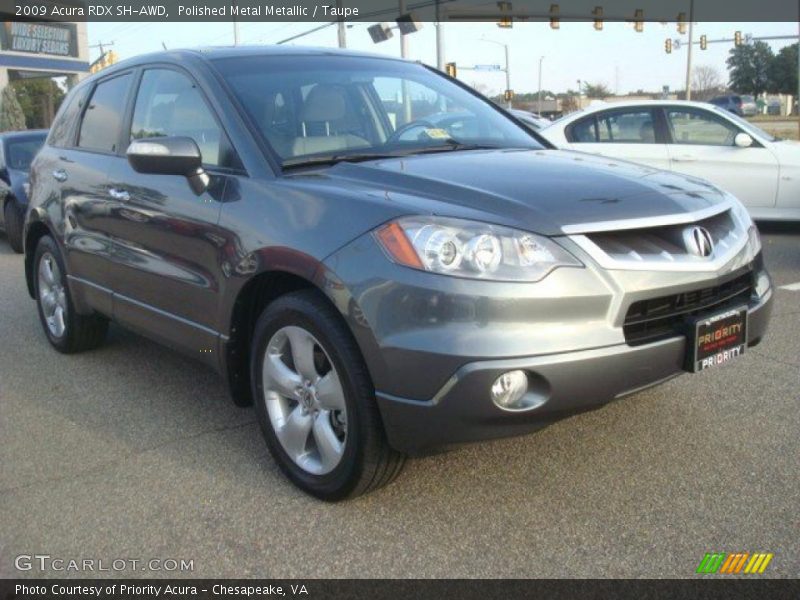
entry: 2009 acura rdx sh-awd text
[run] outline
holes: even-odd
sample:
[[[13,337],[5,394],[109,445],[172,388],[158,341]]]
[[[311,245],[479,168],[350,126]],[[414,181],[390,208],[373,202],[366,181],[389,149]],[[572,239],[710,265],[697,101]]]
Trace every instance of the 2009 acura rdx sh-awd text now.
[[[675,376],[729,361],[763,338],[773,292],[762,262],[758,232],[739,201],[707,182],[610,159],[558,150],[470,89],[425,66],[388,58],[335,51],[277,47],[168,52],[131,59],[90,77],[70,92],[32,169],[32,196],[25,231],[26,275],[47,337],[58,351],[70,353],[99,346],[111,319],[197,357],[223,372],[237,404],[253,403],[269,449],[286,475],[305,491],[329,501],[354,496],[386,484],[398,474],[405,456],[461,442],[522,433]]]

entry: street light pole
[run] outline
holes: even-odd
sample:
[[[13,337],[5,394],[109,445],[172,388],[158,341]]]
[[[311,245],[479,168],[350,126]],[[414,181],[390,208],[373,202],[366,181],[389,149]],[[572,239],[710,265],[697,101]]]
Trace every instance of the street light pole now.
[[[686,99],[687,101],[691,100],[691,81],[693,36],[693,14],[694,0],[690,0],[689,17],[688,43],[686,73]]]
[[[507,44],[503,44],[504,48],[505,58],[506,91],[511,90],[510,75],[509,49]],[[512,109],[512,100],[509,95],[507,102],[507,108]]]
[[[509,48],[507,44],[493,40],[490,40],[482,37],[481,40],[485,42],[492,43],[504,47],[505,64],[506,86],[506,90],[511,90],[510,60],[509,59]],[[506,103],[507,108],[512,108],[512,100],[508,99]]]
[[[436,0],[435,6],[436,30],[436,46],[437,68],[441,71],[445,71],[445,55],[444,32],[444,24],[442,20],[441,9],[441,0]]]
[[[538,86],[538,112],[541,117],[542,111],[542,63],[545,57],[546,56],[541,56],[539,60]]]
[[[337,39],[339,48],[346,48],[346,29],[344,20],[343,16],[338,17],[337,30]],[[342,0],[337,0],[336,4],[338,9],[342,8]],[[337,12],[341,15],[344,12],[340,10]]]

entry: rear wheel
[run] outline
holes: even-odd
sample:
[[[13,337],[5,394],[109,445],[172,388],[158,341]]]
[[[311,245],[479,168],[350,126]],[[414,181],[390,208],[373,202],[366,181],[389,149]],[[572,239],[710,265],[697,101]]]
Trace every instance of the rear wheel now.
[[[306,492],[327,501],[334,501],[357,496],[387,484],[399,474],[405,458],[389,447],[374,397],[374,389],[358,349],[349,331],[335,311],[318,292],[306,290],[282,296],[266,308],[257,323],[253,339],[251,366],[256,412],[270,452],[289,479]]]
[[[9,244],[14,252],[19,253],[23,253],[22,238],[22,233],[23,219],[21,210],[17,206],[13,199],[9,199],[5,206],[4,213],[4,217],[5,229]]]
[[[50,343],[59,351],[65,353],[73,353],[88,350],[99,346],[105,339],[108,327],[108,321],[100,315],[80,315],[75,312],[67,284],[66,271],[59,249],[52,237],[44,236],[38,242],[34,259],[35,276],[34,281],[38,310],[41,323]]]

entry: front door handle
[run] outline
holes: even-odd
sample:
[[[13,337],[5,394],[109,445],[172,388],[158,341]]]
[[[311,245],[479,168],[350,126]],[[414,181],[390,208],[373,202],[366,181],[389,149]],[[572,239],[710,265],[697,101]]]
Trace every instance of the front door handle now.
[[[677,162],[693,162],[697,161],[697,157],[690,155],[684,155],[682,156],[677,156],[673,157],[673,160]]]
[[[109,195],[114,199],[122,202],[126,202],[130,200],[130,194],[125,190],[120,189],[116,188],[110,188],[109,191]]]
[[[57,169],[52,172],[52,174],[53,178],[59,182],[64,182],[66,181],[68,177],[67,172],[63,169]]]

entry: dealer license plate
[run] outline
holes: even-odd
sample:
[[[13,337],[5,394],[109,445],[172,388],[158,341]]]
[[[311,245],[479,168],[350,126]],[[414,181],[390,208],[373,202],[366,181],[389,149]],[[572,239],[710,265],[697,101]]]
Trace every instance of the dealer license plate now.
[[[693,323],[694,339],[690,337],[688,341],[692,344],[688,349],[689,370],[697,372],[724,364],[740,356],[745,352],[747,345],[747,307],[742,306],[708,317],[696,318]]]

